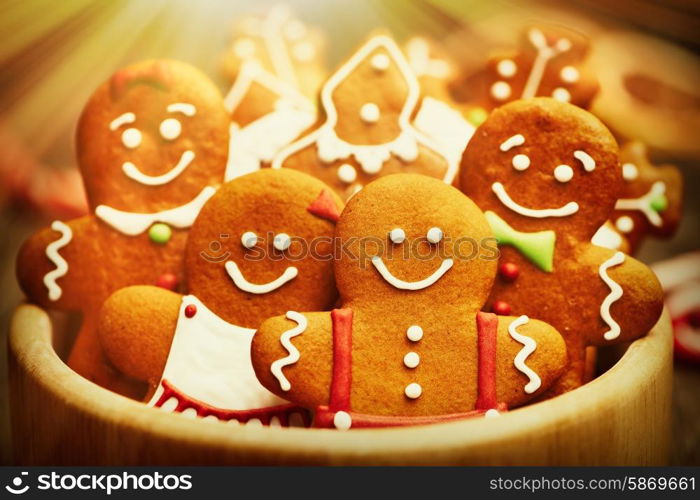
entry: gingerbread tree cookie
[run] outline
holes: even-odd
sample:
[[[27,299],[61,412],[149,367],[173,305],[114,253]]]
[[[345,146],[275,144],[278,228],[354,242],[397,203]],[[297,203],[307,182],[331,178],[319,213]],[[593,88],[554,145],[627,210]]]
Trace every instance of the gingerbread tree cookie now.
[[[426,423],[455,419],[477,414],[497,415],[505,407],[519,406],[547,389],[565,367],[566,353],[562,337],[549,325],[527,317],[501,317],[479,311],[486,300],[496,272],[492,234],[483,215],[473,203],[453,187],[424,176],[398,173],[372,182],[350,200],[337,225],[336,237],[346,251],[334,262],[341,306],[331,312],[292,312],[265,321],[254,338],[252,349],[254,370],[263,385],[280,396],[316,411],[315,424],[341,429]]]
[[[126,375],[147,382],[151,389],[147,398],[150,405],[194,416],[215,418],[219,420],[284,425],[292,423],[294,417],[308,414],[266,390],[256,379],[250,360],[250,346],[255,330],[264,319],[291,309],[330,309],[336,298],[332,259],[332,236],[341,202],[326,185],[310,176],[288,169],[266,169],[229,181],[208,202],[190,231],[186,252],[186,268],[188,295],[184,296],[152,286],[129,287],[117,292],[108,299],[103,308],[99,326],[99,336],[110,361]]]
[[[132,395],[139,391],[116,374],[103,355],[95,331],[97,314],[104,300],[118,288],[138,284],[156,284],[175,289],[182,279],[184,250],[187,232],[204,203],[210,198],[223,178],[226,165],[229,121],[220,93],[207,77],[189,65],[174,61],[159,60],[138,63],[119,71],[95,91],[82,114],[77,133],[78,158],[92,214],[68,222],[57,221],[33,235],[25,242],[17,257],[17,275],[22,288],[30,300],[50,309],[82,312],[83,323],[68,362],[78,373],[103,386]]]
[[[662,308],[662,290],[655,276],[646,266],[625,254],[593,245],[590,241],[594,233],[610,216],[623,183],[616,142],[604,125],[591,114],[575,106],[548,97],[513,102],[494,110],[487,121],[478,129],[465,151],[460,178],[462,188],[484,212],[500,245],[499,275],[489,297],[489,307],[498,314],[524,314],[540,318],[552,325],[565,337],[570,362],[566,372],[553,389],[553,395],[581,385],[585,367],[584,349],[589,345],[601,346],[633,340],[646,334],[659,318]]]
[[[387,35],[377,35],[372,37],[344,64],[329,78],[322,88],[320,99],[324,115],[320,124],[313,130],[280,152],[273,162],[273,168],[287,167],[297,169],[314,175],[333,187],[341,196],[349,197],[374,178],[392,173],[420,173],[451,182],[458,166],[453,151],[417,129],[410,123],[420,99],[420,89],[416,78],[396,43]]]
[[[682,213],[682,175],[679,169],[672,165],[653,165],[650,161],[646,145],[637,141],[625,143],[620,151],[624,186],[606,229],[599,230],[593,238],[595,244],[632,253],[636,250],[647,235],[659,238],[669,238],[676,232]]]
[[[569,29],[557,26],[530,27],[524,35],[521,49],[515,52],[500,54],[491,58],[482,70],[466,78],[459,88],[458,94],[460,99],[488,110],[518,99],[526,99],[538,96],[547,96],[585,108],[589,106],[598,89],[597,80],[585,63],[589,47],[589,41],[585,36]]]

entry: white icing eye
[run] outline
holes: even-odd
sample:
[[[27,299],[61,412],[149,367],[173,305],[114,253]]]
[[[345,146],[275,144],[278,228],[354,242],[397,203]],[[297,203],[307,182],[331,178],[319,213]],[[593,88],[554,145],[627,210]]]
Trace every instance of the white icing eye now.
[[[376,123],[379,119],[380,115],[380,111],[377,105],[373,103],[366,103],[361,106],[360,112],[360,116],[363,121],[369,123]]]
[[[124,146],[129,149],[133,149],[138,147],[141,143],[142,139],[142,134],[138,129],[134,128],[127,128],[122,134],[121,139]]]
[[[396,229],[391,230],[389,234],[390,239],[393,243],[398,244],[402,243],[405,239],[405,233],[403,229],[399,228],[394,228]]]
[[[622,165],[622,172],[624,180],[630,182],[636,180],[638,176],[638,169],[635,164],[631,163],[626,163]]]
[[[249,249],[254,247],[257,243],[258,239],[257,235],[253,232],[249,231],[244,233],[241,237],[241,243],[244,247]]]
[[[579,80],[580,76],[579,72],[577,68],[573,66],[566,66],[561,69],[560,74],[562,81],[569,83],[575,83]]]
[[[291,239],[289,235],[285,233],[279,233],[274,237],[273,244],[276,249],[280,251],[284,251],[288,249],[291,243]]]
[[[528,156],[524,154],[516,154],[512,159],[512,164],[513,168],[519,171],[523,171],[527,169],[530,165],[530,160]]]
[[[436,244],[441,241],[443,237],[443,233],[441,229],[437,227],[433,227],[428,230],[428,231],[426,236],[428,241],[433,244]]]
[[[173,118],[169,118],[162,121],[159,128],[161,136],[165,139],[171,141],[176,139],[180,134],[182,129],[181,124],[177,119]]]
[[[631,232],[634,228],[634,221],[628,216],[622,216],[616,220],[616,227],[619,231],[623,233],[627,233]]]
[[[557,100],[564,102],[569,102],[571,98],[569,91],[564,88],[558,87],[560,88],[555,88],[552,93],[552,97]]]
[[[371,60],[371,64],[372,68],[378,71],[384,71],[389,67],[390,63],[389,57],[385,54],[380,53],[373,56]]]
[[[554,176],[556,180],[562,183],[566,183],[570,181],[573,177],[574,173],[572,167],[565,165],[558,165],[554,170]]]
[[[509,98],[511,94],[511,88],[509,84],[505,82],[501,81],[497,81],[492,85],[490,90],[491,96],[495,99],[501,101],[505,100]]]
[[[517,66],[516,66],[515,62],[509,59],[504,59],[499,62],[497,66],[497,71],[499,75],[505,78],[509,78],[515,75],[517,70]]]

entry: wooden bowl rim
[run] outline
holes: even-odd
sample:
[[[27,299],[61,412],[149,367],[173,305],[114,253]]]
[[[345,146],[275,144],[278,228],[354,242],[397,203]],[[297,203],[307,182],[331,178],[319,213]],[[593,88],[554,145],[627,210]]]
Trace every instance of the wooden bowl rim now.
[[[14,311],[11,323],[9,340],[10,352],[24,373],[32,375],[43,388],[87,414],[115,425],[129,428],[164,439],[173,439],[199,446],[230,450],[238,455],[269,453],[273,456],[323,456],[340,460],[347,457],[367,459],[395,456],[412,456],[430,454],[444,455],[471,447],[502,446],[527,433],[536,433],[547,427],[554,429],[575,422],[586,409],[599,411],[607,405],[615,405],[622,395],[635,393],[645,380],[662,370],[665,356],[658,354],[671,346],[671,322],[666,310],[648,335],[632,343],[616,364],[603,374],[580,388],[552,399],[511,411],[491,419],[479,418],[455,422],[405,428],[340,431],[321,429],[293,429],[240,426],[193,419],[155,409],[104,389],[73,372],[56,354],[52,345],[52,326],[48,314],[40,307],[22,303]]]

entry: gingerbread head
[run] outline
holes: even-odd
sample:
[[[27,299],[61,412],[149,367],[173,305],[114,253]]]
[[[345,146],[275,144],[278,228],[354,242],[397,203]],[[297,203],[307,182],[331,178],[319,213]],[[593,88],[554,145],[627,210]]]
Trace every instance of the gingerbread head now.
[[[636,250],[647,235],[659,238],[668,238],[674,234],[680,221],[682,209],[682,175],[679,169],[672,165],[653,165],[650,160],[647,145],[637,141],[627,142],[621,149],[620,154],[624,184],[610,221],[608,230],[599,231],[594,238],[594,243],[611,248],[628,248],[630,254]]]
[[[491,58],[484,69],[467,78],[460,86],[460,98],[489,110],[517,99],[526,99],[538,96],[546,96],[587,108],[598,90],[597,80],[585,64],[590,43],[585,36],[569,29],[557,26],[533,26],[524,33],[522,47],[519,51],[497,55]]]
[[[602,123],[589,113],[575,106],[549,98],[536,98],[513,102],[494,110],[488,120],[478,128],[463,155],[460,187],[484,211],[501,249],[499,273],[489,300],[489,308],[500,314],[525,314],[541,318],[556,327],[566,338],[570,361],[567,372],[554,389],[556,394],[582,384],[584,369],[584,350],[587,345],[602,345],[631,340],[644,335],[658,319],[662,305],[661,289],[653,273],[642,264],[627,256],[590,244],[595,231],[610,217],[623,181],[615,140]]]
[[[479,414],[495,415],[506,406],[516,406],[541,393],[562,371],[567,357],[562,339],[551,326],[528,318],[502,318],[479,312],[488,295],[496,270],[494,243],[488,224],[479,209],[456,189],[437,180],[418,175],[400,174],[387,176],[369,184],[349,201],[336,227],[336,236],[344,251],[335,260],[337,283],[341,296],[341,307],[329,313],[290,313],[265,321],[253,341],[253,363],[259,380],[271,391],[316,411],[316,426],[334,426],[340,429],[424,423],[454,419]]]
[[[298,409],[269,392],[257,382],[250,360],[250,345],[255,330],[264,319],[291,309],[330,308],[336,299],[332,257],[334,228],[342,203],[328,186],[308,175],[288,169],[265,169],[235,179],[223,185],[202,210],[189,235],[185,261],[189,295],[183,296],[157,287],[137,286],[123,289],[110,296],[102,309],[99,333],[102,344],[111,362],[126,375],[148,383],[150,404],[168,410],[243,422],[258,420],[264,424],[272,424],[275,417],[284,426]]]
[[[379,176],[400,172],[421,173],[451,182],[458,164],[444,146],[417,130],[410,122],[420,100],[420,89],[416,78],[400,50],[392,39],[385,35],[376,35],[371,38],[327,80],[321,91],[321,105],[325,115],[318,127],[281,151],[273,161],[273,168],[288,167],[304,171],[322,179],[347,198],[356,192],[366,183]]]
[[[83,324],[69,359],[70,366],[84,376],[107,387],[133,395],[139,391],[122,382],[104,357],[95,332],[97,314],[104,300],[117,289],[134,284],[156,284],[173,289],[181,287],[186,233],[202,207],[223,180],[228,148],[228,119],[219,90],[202,73],[187,64],[166,60],[139,62],[120,70],[97,89],[84,110],[77,130],[77,152],[88,198],[93,214],[67,222],[58,221],[27,239],[18,256],[17,273],[20,284],[30,300],[50,309],[80,311],[83,315]]]

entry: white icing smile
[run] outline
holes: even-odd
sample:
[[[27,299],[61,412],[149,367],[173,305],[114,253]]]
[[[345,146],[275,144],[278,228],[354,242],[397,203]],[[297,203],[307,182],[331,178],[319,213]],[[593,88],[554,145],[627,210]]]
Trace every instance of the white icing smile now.
[[[492,189],[502,204],[511,210],[523,216],[535,218],[562,217],[572,215],[578,211],[579,205],[575,202],[570,202],[563,206],[558,208],[540,209],[535,209],[524,207],[513,200],[506,191],[502,183],[495,181],[492,185]]]
[[[387,282],[396,288],[404,290],[420,290],[429,287],[438,281],[453,265],[453,259],[449,258],[443,260],[439,268],[428,277],[422,280],[411,282],[402,280],[394,276],[388,269],[379,255],[372,257],[372,263],[384,279]]]
[[[142,184],[150,186],[157,186],[166,184],[172,181],[180,175],[190,164],[195,159],[195,154],[190,150],[186,150],[181,156],[176,166],[166,173],[158,176],[151,176],[143,173],[132,162],[124,162],[122,169],[126,176]]]
[[[298,273],[298,269],[293,266],[288,267],[279,277],[272,281],[262,284],[257,284],[251,283],[245,279],[236,263],[232,261],[226,261],[225,268],[229,276],[237,287],[243,291],[255,294],[264,294],[269,293],[279,288],[296,277]]]

